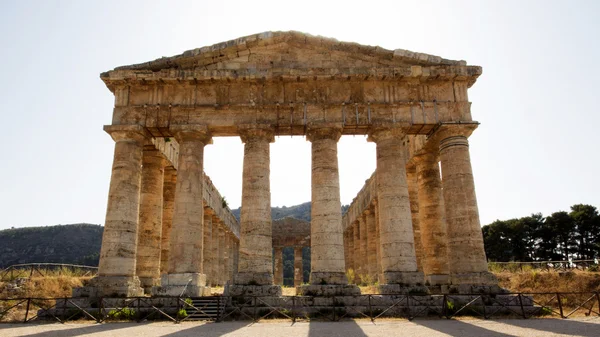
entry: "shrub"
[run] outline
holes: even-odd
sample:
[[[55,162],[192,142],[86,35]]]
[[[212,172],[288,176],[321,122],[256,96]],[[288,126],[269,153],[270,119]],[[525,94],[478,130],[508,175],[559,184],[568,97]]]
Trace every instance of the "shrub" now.
[[[111,319],[120,320],[131,320],[135,319],[136,315],[136,313],[134,309],[130,308],[124,308],[120,310],[118,310],[114,309],[110,311],[109,312],[107,316]]]

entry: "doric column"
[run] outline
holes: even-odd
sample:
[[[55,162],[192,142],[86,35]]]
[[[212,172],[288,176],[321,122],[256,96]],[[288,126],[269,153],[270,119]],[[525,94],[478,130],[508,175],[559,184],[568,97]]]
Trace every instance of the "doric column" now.
[[[140,280],[141,286],[148,291],[151,287],[160,285],[160,270],[162,223],[164,169],[166,161],[160,152],[151,143],[144,146],[142,161],[142,171],[140,201],[139,218],[138,244],[137,253],[136,273]]]
[[[92,283],[95,295],[101,296],[115,294],[122,296],[138,296],[143,294],[139,279],[136,275],[136,255],[138,235],[139,198],[140,194],[142,158],[143,145],[147,138],[143,127],[136,125],[119,126],[115,125],[104,126],[105,131],[110,134],[115,142],[115,147],[104,231],[100,256],[98,275]]]
[[[226,231],[224,231],[224,259],[223,263],[224,269],[224,274],[223,272],[224,277],[223,284],[226,284],[229,280],[230,282],[230,274],[231,270],[230,265],[231,256],[230,258],[231,247],[230,234]]]
[[[353,283],[358,284],[360,283],[360,279],[359,275],[361,271],[362,267],[361,244],[360,227],[360,223],[357,218],[351,225],[353,230],[353,247],[352,247],[354,259],[354,280],[351,280]]]
[[[212,258],[213,264],[209,267],[212,278],[211,284],[216,285],[220,285],[219,265],[221,261],[219,258],[220,254],[219,233],[219,218],[215,215],[213,215],[212,220]]]
[[[407,182],[409,195],[411,214],[411,219],[413,227],[413,233],[415,248],[415,253],[417,264],[417,270],[421,272],[423,271],[422,261],[423,257],[423,249],[421,241],[421,235],[420,220],[419,216],[420,208],[418,196],[418,186],[416,170],[415,165],[408,165],[406,169],[407,171]]]
[[[175,193],[177,176],[177,172],[173,166],[165,167],[164,173],[163,192],[163,205],[162,224],[161,247],[161,254],[160,261],[161,265],[160,270],[161,275],[168,273],[168,268],[170,245],[170,238],[171,234],[173,213]]]
[[[405,132],[400,128],[379,128],[371,131],[370,137],[376,144],[377,167],[376,172],[376,181],[378,201],[378,210],[380,225],[381,262],[383,271],[382,280],[384,285],[397,285],[382,288],[386,292],[405,291],[406,286],[418,285],[424,282],[423,274],[417,270],[412,223],[406,173]]]
[[[204,234],[203,251],[204,249],[203,256],[204,261],[203,263],[204,271],[206,275],[207,282],[207,286],[210,286],[214,284],[214,279],[213,268],[214,263],[213,248],[213,232],[212,234],[213,226],[212,222],[213,216],[213,211],[209,207],[205,207],[204,211],[203,230]]]
[[[383,281],[382,275],[381,252],[381,247],[380,226],[378,212],[378,206],[377,199],[375,199],[372,204],[372,208],[374,215],[376,226],[376,260],[377,280],[381,285]]]
[[[354,237],[353,228],[350,224],[346,230],[346,250],[345,252],[347,260],[346,269],[351,269],[355,270],[354,263]],[[354,280],[349,280],[349,282],[353,281]]]
[[[361,284],[364,277],[368,272],[368,259],[367,255],[368,239],[368,233],[365,214],[359,215],[358,220],[360,231],[360,264],[359,273],[361,277]]]
[[[223,228],[224,224],[221,222],[219,223],[218,232],[219,251],[217,267],[218,265],[218,284],[222,286],[225,284],[226,278],[226,272],[225,268],[226,262],[226,251],[225,232]]]
[[[233,277],[234,275],[234,278],[238,271],[238,267],[239,251],[239,239],[235,238],[234,243],[234,249],[233,254],[234,258],[233,265]]]
[[[229,242],[228,257],[229,257],[228,262],[228,280],[232,283],[234,275],[234,246],[235,246],[234,235],[232,232],[229,232],[228,237]]]
[[[274,284],[279,285],[283,285],[283,247],[275,247],[274,250]]]
[[[438,131],[439,147],[439,153],[441,165],[443,192],[445,206],[448,237],[449,267],[452,284],[473,284],[496,285],[498,280],[491,274],[487,272],[487,263],[484,248],[482,233],[480,224],[467,137],[472,129],[468,126],[464,126],[448,126]]]
[[[272,231],[270,181],[270,143],[274,141],[274,130],[271,126],[249,125],[239,126],[240,136],[244,145],[242,201],[240,220],[240,242],[238,272],[234,279],[234,283],[238,285],[259,286],[268,286],[273,285],[272,252]],[[281,287],[272,288],[264,287],[261,291],[280,293]]]
[[[440,177],[440,172],[436,154],[428,152],[413,157],[416,167],[416,172],[418,180],[419,215],[421,230],[421,238],[423,246],[423,270],[425,275],[425,279],[432,285],[441,285],[449,283],[448,255],[448,238],[446,228],[444,204],[442,192],[442,183]]]
[[[377,247],[376,226],[375,215],[372,209],[367,209],[364,214],[367,232],[367,249],[366,253],[367,261],[367,266],[366,271],[369,276],[370,283],[375,283],[377,280],[377,273],[378,275],[377,266]]]
[[[172,230],[171,234],[169,270],[168,274],[163,276],[161,293],[176,295],[199,296],[211,290],[206,288],[206,278],[203,268],[203,221],[204,217],[203,194],[203,162],[204,146],[212,140],[205,125],[171,125],[171,131],[179,144],[178,173],[176,188]]]
[[[311,184],[312,188],[311,209],[311,269],[310,284],[335,284],[342,285],[348,283],[345,273],[342,230],[342,221],[339,182],[337,143],[341,135],[341,128],[335,127],[321,127],[308,129],[307,139],[312,142],[312,175]]]
[[[294,247],[294,285],[297,287],[303,284],[303,269],[302,248],[304,247]]]

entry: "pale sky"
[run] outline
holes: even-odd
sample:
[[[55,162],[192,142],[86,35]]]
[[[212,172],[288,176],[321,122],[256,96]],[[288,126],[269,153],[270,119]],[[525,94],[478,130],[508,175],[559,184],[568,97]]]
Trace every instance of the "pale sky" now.
[[[114,144],[110,136],[102,131],[102,126],[111,122],[113,96],[99,78],[100,73],[119,66],[138,63],[264,31],[293,30],[389,49],[400,48],[460,60],[483,67],[483,74],[469,92],[473,118],[482,124],[469,141],[482,224],[538,212],[548,214],[581,202],[600,207],[600,150],[600,112],[597,104],[600,78],[600,1],[271,1],[9,1],[0,1],[0,63],[3,69],[0,79],[1,142],[3,149],[0,171],[3,180],[0,190],[0,228],[89,222],[104,223]],[[279,137],[271,147],[271,189],[273,206],[288,206],[310,201],[310,144],[302,137]],[[217,138],[205,151],[205,170],[232,208],[240,206],[243,148],[239,138]],[[362,137],[344,136],[339,144],[341,203],[349,204],[375,168],[375,148]]]

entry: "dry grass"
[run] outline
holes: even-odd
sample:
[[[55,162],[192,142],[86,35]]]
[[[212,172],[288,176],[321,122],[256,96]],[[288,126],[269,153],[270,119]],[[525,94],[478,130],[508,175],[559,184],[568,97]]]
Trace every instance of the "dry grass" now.
[[[577,270],[568,272],[542,271],[531,270],[522,272],[507,272],[495,273],[499,280],[500,286],[513,292],[593,292],[600,291],[600,273],[596,272],[580,271]]]

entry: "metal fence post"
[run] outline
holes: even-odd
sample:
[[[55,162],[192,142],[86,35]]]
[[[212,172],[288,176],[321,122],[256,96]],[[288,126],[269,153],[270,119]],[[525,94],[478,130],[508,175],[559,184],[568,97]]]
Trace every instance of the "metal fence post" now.
[[[292,309],[291,313],[292,317],[292,322],[294,323],[296,322],[295,307],[295,300],[296,296],[293,296],[292,299]]]
[[[30,307],[31,298],[28,298],[27,300],[26,311],[24,321],[24,323],[26,323],[28,318],[28,315]]]
[[[523,318],[525,319],[527,318],[524,308],[522,299],[522,295],[520,292],[518,295],[519,302],[521,309]]]
[[[372,322],[374,321],[374,318],[372,312],[372,306],[371,301],[372,295],[369,294],[368,297],[368,304],[369,316]]]
[[[561,300],[560,295],[560,293],[556,293],[559,309],[561,318],[565,318],[563,314],[563,309]]]

